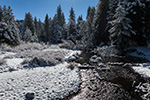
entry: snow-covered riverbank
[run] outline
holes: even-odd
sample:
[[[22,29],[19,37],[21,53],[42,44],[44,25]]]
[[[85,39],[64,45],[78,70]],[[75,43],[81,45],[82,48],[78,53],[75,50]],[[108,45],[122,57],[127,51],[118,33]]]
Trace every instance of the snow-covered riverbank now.
[[[75,51],[64,49],[59,48],[58,46],[54,46],[43,48],[38,50],[39,46],[35,49],[37,50],[32,49],[28,50],[22,49],[18,47],[12,49],[12,51],[7,52],[7,49],[5,53],[2,49],[1,51],[3,52],[0,56],[1,59],[5,60],[4,64],[0,65],[1,70],[0,77],[0,100],[24,100],[27,93],[34,93],[31,95],[35,95],[33,100],[45,100],[63,98],[69,95],[69,94],[77,92],[79,87],[80,83],[79,69],[76,67],[72,69],[65,67],[69,64],[64,60],[66,59],[73,54],[78,53],[80,53],[80,51]],[[32,60],[35,56],[40,57],[47,60],[48,61],[52,62],[56,62],[56,65],[52,66],[46,66],[44,67],[40,66],[33,68],[24,68],[24,64],[21,63],[26,62],[26,64],[29,64],[28,61],[31,63],[30,60]],[[15,69],[14,71],[10,72],[9,73],[9,68],[11,68]],[[26,47],[29,48],[35,48],[35,46],[33,47]],[[20,54],[22,57],[21,59],[19,56]],[[27,46],[31,46],[31,44],[29,45],[24,45]],[[58,59],[59,57],[59,61],[55,61]],[[14,49],[15,52],[12,52],[13,50]],[[25,46],[21,46],[19,47],[24,47]]]

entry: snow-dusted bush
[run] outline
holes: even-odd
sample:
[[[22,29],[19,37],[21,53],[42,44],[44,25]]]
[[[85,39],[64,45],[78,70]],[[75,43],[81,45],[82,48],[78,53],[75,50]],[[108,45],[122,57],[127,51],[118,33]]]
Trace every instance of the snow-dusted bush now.
[[[34,50],[41,50],[47,48],[48,48],[48,46],[43,44],[37,43],[33,43],[27,42],[29,43],[24,43],[17,46],[13,48],[15,52],[16,51],[21,51]]]
[[[105,46],[101,47],[100,48],[98,47],[96,51],[97,51],[98,54],[104,57],[114,56],[118,54],[118,51],[115,46]]]
[[[35,57],[29,62],[29,66],[27,67],[39,67],[52,66],[56,65],[56,64],[59,62],[54,59],[52,58],[47,59],[42,57]]]
[[[59,47],[62,48],[72,49],[74,46],[75,45],[72,41],[68,40],[69,41],[63,40],[63,43],[60,44]]]

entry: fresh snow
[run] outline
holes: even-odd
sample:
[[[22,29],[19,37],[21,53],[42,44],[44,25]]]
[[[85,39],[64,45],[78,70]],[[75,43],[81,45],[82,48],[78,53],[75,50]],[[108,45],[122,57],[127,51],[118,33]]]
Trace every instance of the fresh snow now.
[[[24,100],[25,98],[25,94],[31,91],[35,93],[35,95],[36,95],[34,100],[50,100],[58,98],[62,98],[69,95],[69,93],[78,91],[79,83],[80,85],[80,80],[78,72],[78,68],[74,68],[74,70],[72,70],[66,67],[67,65],[67,63],[63,63],[52,67],[41,68],[37,68],[28,70],[23,70],[11,72],[12,73],[8,72],[1,74],[0,75],[0,81],[1,79],[0,86],[0,100]]]
[[[7,52],[7,48],[3,50],[0,51],[0,59],[2,59],[6,61],[6,63],[0,66],[0,95],[0,100],[25,100],[25,97],[26,93],[32,92],[36,95],[35,96],[34,100],[44,100],[61,99],[67,96],[72,93],[77,92],[79,87],[80,83],[79,69],[75,66],[75,68],[73,69],[67,68],[68,63],[63,60],[68,58],[74,54],[81,53],[81,51],[70,50],[66,49],[59,48],[59,46],[55,45],[50,46],[35,44],[23,44],[19,46],[14,48],[9,48],[8,50],[12,51],[11,52]],[[62,62],[57,62],[55,66],[51,66],[32,68],[27,68],[27,69],[23,67],[22,62],[30,60],[37,56],[38,57],[42,57],[50,61],[53,61],[58,60],[54,58],[58,58],[62,59]],[[9,68],[14,68],[15,70],[12,69],[12,72],[9,72]]]
[[[11,52],[7,52],[3,54],[0,54],[0,58],[3,59],[3,58],[9,56],[17,54],[12,52]]]
[[[150,63],[138,63],[140,64],[135,64],[137,65],[132,67],[135,71],[136,72],[143,76],[144,77],[150,77]]]
[[[9,66],[13,67],[14,68],[20,66],[18,65],[22,65],[20,64],[25,60],[22,58],[14,58],[12,59],[4,59],[6,60],[6,64]]]
[[[135,71],[136,72],[140,74],[144,77],[150,77],[150,69],[147,67],[133,67],[133,68]]]

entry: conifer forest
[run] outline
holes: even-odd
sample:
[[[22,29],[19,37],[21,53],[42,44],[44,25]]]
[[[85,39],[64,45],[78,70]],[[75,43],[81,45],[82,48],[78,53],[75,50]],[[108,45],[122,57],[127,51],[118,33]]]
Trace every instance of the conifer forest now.
[[[61,4],[57,6],[57,9],[51,9],[56,11],[53,17],[50,17],[48,13],[45,16],[44,22],[38,17],[33,16],[31,12],[26,12],[23,20],[15,19],[12,6],[0,5],[0,100],[150,100],[150,0],[97,0],[98,2],[96,6],[89,6],[87,9],[86,15],[76,16],[76,12],[73,7],[68,8],[69,16],[66,17],[62,9],[63,7]]]

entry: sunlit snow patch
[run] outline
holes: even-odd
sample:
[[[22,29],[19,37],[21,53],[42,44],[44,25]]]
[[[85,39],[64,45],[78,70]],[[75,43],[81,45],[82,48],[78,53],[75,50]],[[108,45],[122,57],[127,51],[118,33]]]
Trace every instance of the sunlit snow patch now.
[[[6,64],[11,67],[16,67],[21,64],[24,60],[25,59],[19,58],[13,58],[11,59],[6,59]]]
[[[144,77],[150,77],[150,64],[149,63],[145,63],[143,64],[137,64],[140,66],[134,66],[133,68],[136,72],[140,74]]]
[[[11,56],[17,54],[12,52],[7,52],[4,54],[0,54],[0,58],[2,59],[7,56]]]

